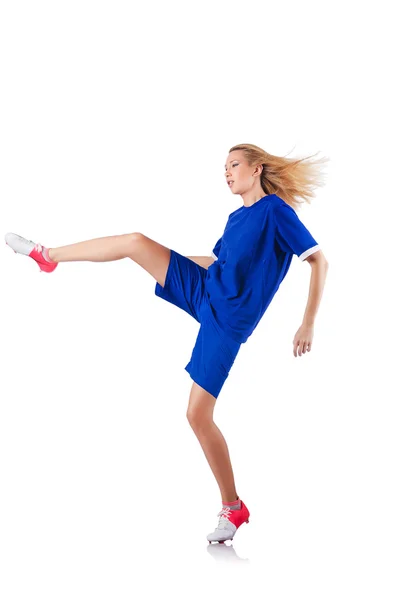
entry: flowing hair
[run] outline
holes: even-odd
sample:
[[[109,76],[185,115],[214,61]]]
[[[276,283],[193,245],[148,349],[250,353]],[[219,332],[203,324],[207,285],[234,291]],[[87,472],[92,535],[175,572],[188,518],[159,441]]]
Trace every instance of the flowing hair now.
[[[237,150],[243,151],[244,156],[250,166],[264,165],[260,176],[261,186],[266,194],[276,194],[295,209],[306,202],[310,204],[313,197],[315,188],[324,185],[324,177],[320,167],[329,161],[328,157],[309,160],[313,155],[297,159],[276,156],[269,153],[254,144],[239,144],[232,147],[229,152]]]

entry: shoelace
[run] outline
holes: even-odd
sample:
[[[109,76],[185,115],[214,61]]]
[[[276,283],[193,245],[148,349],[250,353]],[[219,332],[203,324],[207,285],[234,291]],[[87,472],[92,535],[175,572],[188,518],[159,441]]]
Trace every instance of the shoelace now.
[[[219,522],[217,528],[220,529],[225,529],[227,525],[227,523],[229,523],[228,517],[229,517],[232,511],[229,507],[223,507],[221,511],[219,512],[217,516],[219,516]]]
[[[34,249],[35,250],[39,252],[40,253],[41,253],[43,249],[40,243],[36,243],[38,244],[35,244]]]

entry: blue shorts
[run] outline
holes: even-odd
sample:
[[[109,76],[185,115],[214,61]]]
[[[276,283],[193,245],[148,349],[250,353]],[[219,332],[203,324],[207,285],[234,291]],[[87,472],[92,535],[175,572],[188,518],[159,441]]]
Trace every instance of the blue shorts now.
[[[171,249],[170,261],[163,287],[156,281],[155,294],[185,311],[201,324],[190,360],[185,369],[194,381],[212,395],[217,398],[233,364],[241,345],[223,332],[215,320],[205,289],[205,282],[207,270],[188,258]]]

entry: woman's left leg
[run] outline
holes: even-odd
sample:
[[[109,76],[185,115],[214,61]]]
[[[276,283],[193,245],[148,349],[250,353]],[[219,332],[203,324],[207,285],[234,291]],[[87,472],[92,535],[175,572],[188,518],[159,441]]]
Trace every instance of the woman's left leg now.
[[[191,426],[198,439],[219,486],[222,498],[222,502],[232,502],[238,499],[231,462],[227,445],[225,440],[221,432],[213,420],[213,414],[216,398],[200,386],[195,382],[193,382],[189,399],[189,403],[186,415]]]

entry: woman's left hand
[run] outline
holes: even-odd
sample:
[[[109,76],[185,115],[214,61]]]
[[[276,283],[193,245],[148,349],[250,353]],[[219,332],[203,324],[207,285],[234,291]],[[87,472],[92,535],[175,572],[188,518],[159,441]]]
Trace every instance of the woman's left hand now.
[[[311,351],[313,337],[314,333],[314,326],[302,324],[295,335],[293,342],[293,352],[296,358],[299,353],[299,357],[307,351]]]

